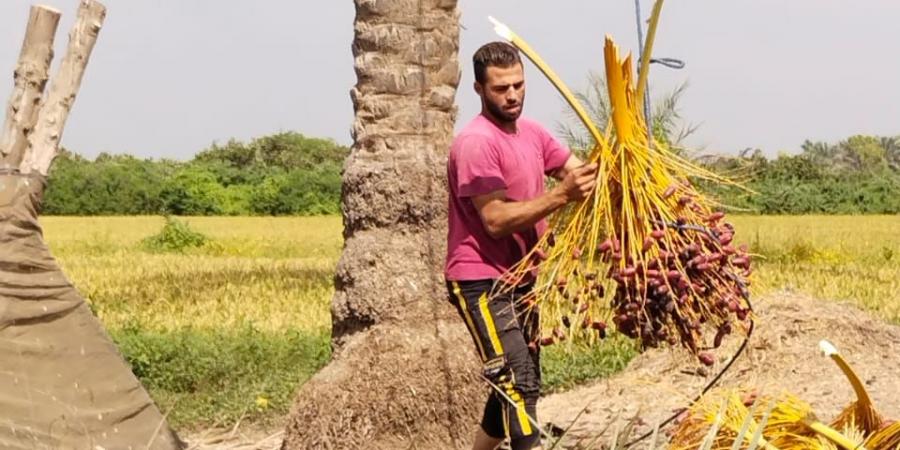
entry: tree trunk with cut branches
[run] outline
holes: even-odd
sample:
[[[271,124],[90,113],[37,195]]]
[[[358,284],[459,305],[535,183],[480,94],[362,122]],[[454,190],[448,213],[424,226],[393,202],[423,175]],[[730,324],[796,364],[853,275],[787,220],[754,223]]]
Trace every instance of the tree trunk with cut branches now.
[[[167,450],[183,446],[101,326],[100,322],[60,269],[43,240],[38,215],[51,162],[59,150],[59,140],[81,82],[82,76],[105,16],[106,8],[94,0],[82,0],[66,53],[45,99],[44,94],[60,12],[43,6],[33,7],[16,71],[15,84],[0,137],[0,361],[4,361],[0,379],[0,448],[141,448]]]

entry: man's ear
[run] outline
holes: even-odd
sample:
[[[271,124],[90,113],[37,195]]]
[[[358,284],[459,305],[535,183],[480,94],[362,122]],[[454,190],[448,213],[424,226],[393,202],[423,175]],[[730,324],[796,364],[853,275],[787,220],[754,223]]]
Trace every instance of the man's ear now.
[[[474,89],[476,93],[480,96],[483,96],[483,88],[482,84],[477,81],[476,80],[473,84]]]

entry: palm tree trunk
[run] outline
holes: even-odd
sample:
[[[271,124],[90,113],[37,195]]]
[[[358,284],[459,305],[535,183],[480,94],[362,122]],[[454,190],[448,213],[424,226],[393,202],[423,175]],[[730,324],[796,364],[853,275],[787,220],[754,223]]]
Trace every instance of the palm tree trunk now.
[[[356,14],[353,50],[358,83],[350,92],[356,114],[352,130],[355,143],[345,166],[342,199],[345,245],[335,279],[336,292],[332,302],[334,361],[302,387],[287,427],[284,449],[329,448],[404,448],[413,443],[428,448],[449,448],[466,442],[487,393],[475,377],[477,370],[470,340],[447,300],[442,274],[446,248],[446,157],[452,137],[456,111],[454,96],[459,81],[458,46],[458,14],[455,0],[355,0]]]

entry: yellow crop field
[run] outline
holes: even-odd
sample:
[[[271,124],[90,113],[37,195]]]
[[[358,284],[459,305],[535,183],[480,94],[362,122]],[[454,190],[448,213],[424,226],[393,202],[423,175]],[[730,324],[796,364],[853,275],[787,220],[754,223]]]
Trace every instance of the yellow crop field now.
[[[891,322],[900,323],[900,216],[737,216],[732,219],[738,231],[735,239],[749,244],[753,251],[763,256],[756,259],[755,294],[763,294],[776,290],[785,289],[805,293],[817,298],[850,302]]]
[[[130,323],[156,329],[170,329],[184,326],[221,328],[250,323],[264,330],[280,330],[292,328],[319,331],[330,327],[328,302],[332,291],[331,279],[341,248],[341,222],[339,217],[290,218],[182,218],[194,229],[210,237],[212,242],[200,248],[188,250],[183,253],[152,253],[141,249],[141,240],[159,231],[165,222],[159,217],[104,217],[90,218],[46,217],[41,220],[48,243],[64,270],[107,327],[114,328]]]
[[[332,279],[342,245],[341,218],[329,217],[196,217],[179,219],[210,239],[204,245],[179,252],[160,252],[147,249],[141,240],[159,232],[166,222],[160,217],[42,217],[46,240],[66,273],[101,319],[153,396],[178,427],[193,427],[245,419],[267,420],[280,417],[288,409],[296,387],[328,360]],[[755,254],[753,288],[756,297],[778,290],[792,290],[825,299],[851,302],[887,320],[900,324],[900,216],[733,216],[738,243],[748,243]],[[598,365],[610,366],[609,360],[585,357],[585,366],[575,371],[571,363],[556,365],[554,355],[548,354],[545,370],[550,389],[571,384],[601,371]],[[615,352],[619,368],[631,356],[627,351]]]

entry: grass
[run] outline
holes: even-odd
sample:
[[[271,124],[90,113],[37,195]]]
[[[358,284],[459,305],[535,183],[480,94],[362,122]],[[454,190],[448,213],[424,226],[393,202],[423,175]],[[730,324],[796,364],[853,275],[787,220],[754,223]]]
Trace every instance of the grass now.
[[[48,243],[69,277],[89,302],[161,408],[170,412],[171,421],[181,429],[236,422],[240,417],[252,421],[270,421],[286,414],[297,387],[329,359],[330,305],[333,273],[341,248],[341,219],[333,216],[305,218],[186,218],[190,228],[210,238],[205,244],[173,253],[148,249],[141,241],[160,232],[166,222],[160,217],[46,217],[41,220]],[[783,289],[854,303],[889,321],[900,323],[900,218],[893,216],[734,216],[738,242],[748,242],[754,251],[767,257],[756,259],[753,289],[755,297]],[[596,351],[575,345],[550,347],[542,354],[545,386],[551,392],[619,371],[637,353],[631,343],[613,338],[608,345]]]
[[[213,240],[200,248],[188,249],[181,253],[164,253],[144,251],[141,240],[162,230],[164,219],[156,217],[75,218],[65,217],[49,217],[41,220],[48,243],[66,273],[85,297],[108,328],[115,329],[134,324],[156,330],[167,330],[189,325],[195,328],[230,329],[249,323],[263,331],[279,331],[298,329],[310,332],[324,332],[330,328],[330,298],[332,291],[332,277],[341,246],[341,222],[339,217],[294,218],[184,218],[191,227]]]
[[[233,330],[195,330],[188,328],[162,332],[130,328],[120,329],[113,334],[113,338],[131,363],[133,372],[139,377],[161,407],[170,409],[178,425],[204,424],[214,420],[224,424],[231,424],[245,417],[257,420],[264,420],[283,413],[290,404],[299,383],[309,377],[328,360],[330,345],[328,333],[308,334],[298,330],[290,330],[279,332],[265,332],[249,325]]]
[[[542,349],[541,354],[542,378],[542,389],[544,394],[566,390],[588,381],[606,377],[622,370],[634,356],[638,354],[637,345],[623,336],[617,334],[599,348],[589,348],[582,344],[558,345]]]
[[[341,248],[340,217],[290,218],[186,218],[187,225],[211,239],[201,246],[171,253],[147,249],[142,240],[159,232],[166,222],[160,217],[46,217],[41,220],[48,243],[66,273],[92,307],[163,411],[169,411],[173,425],[184,428],[233,423],[242,417],[252,421],[267,421],[284,415],[298,386],[327,361],[330,354],[330,303],[333,273]]]

